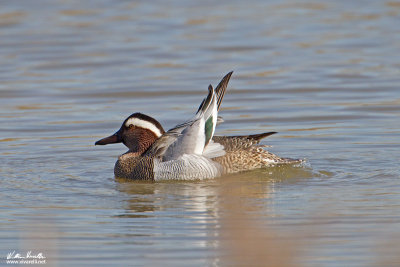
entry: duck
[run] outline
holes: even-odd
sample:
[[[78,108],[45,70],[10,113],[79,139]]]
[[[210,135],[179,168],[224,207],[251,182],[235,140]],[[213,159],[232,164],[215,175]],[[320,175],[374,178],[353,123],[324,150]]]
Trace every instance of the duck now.
[[[199,180],[216,178],[222,175],[246,171],[283,164],[299,163],[301,160],[280,157],[269,152],[259,142],[264,138],[277,133],[275,132],[266,132],[258,134],[235,136],[220,136],[214,135],[216,127],[222,120],[218,113],[221,104],[229,82],[233,72],[228,72],[214,89],[210,84],[208,88],[208,93],[201,103],[194,116],[190,119],[166,131],[158,121],[152,117],[138,112],[132,114],[124,120],[119,130],[112,135],[96,141],[94,145],[105,145],[117,143],[122,143],[128,148],[127,152],[119,156],[114,168],[114,177],[134,180],[148,180],[152,181],[175,180]]]

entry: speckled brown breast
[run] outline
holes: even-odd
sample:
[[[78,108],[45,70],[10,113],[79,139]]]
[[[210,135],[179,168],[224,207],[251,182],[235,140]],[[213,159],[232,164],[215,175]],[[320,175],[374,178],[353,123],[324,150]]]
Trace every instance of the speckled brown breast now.
[[[153,158],[149,157],[143,157],[132,155],[132,153],[127,153],[120,156],[117,161],[114,168],[114,175],[119,178],[123,178],[137,180],[154,180],[154,163]]]

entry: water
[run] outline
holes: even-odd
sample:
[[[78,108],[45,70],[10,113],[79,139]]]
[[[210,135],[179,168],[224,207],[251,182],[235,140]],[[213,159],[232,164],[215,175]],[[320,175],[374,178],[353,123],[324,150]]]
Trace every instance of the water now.
[[[24,254],[29,250],[46,255],[46,266],[214,266],[268,264],[282,266],[396,266],[400,264],[398,241],[400,237],[399,135],[400,131],[400,79],[398,22],[400,17],[400,3],[392,1],[268,1],[232,1],[204,2],[173,1],[167,6],[164,2],[92,1],[60,1],[9,1],[0,8],[0,174],[1,178],[0,249],[3,266],[7,254],[13,251]],[[269,150],[281,156],[307,159],[307,166],[273,168],[199,182],[139,183],[114,180],[113,165],[117,156],[126,150],[120,145],[94,147],[95,141],[116,131],[126,116],[138,111],[154,116],[168,129],[191,116],[206,93],[208,84],[215,84],[230,70],[235,70],[220,113],[226,121],[217,128],[217,134],[242,134],[276,131],[280,132],[262,142],[272,146]]]

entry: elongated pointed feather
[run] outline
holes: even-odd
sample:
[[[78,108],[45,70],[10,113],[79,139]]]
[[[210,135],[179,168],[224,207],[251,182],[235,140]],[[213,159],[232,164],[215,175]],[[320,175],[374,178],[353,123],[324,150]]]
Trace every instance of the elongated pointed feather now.
[[[257,141],[259,141],[264,138],[277,133],[278,132],[265,132],[265,133],[249,135],[245,136],[236,136],[239,137],[244,137],[248,139],[253,139]]]
[[[199,111],[204,107],[205,100],[207,99],[203,99],[196,113],[196,114],[200,112]]]
[[[219,109],[223,98],[228,84],[231,77],[233,73],[233,71],[231,71],[223,77],[223,78],[214,90],[217,96],[217,97],[218,111]],[[208,95],[201,103],[196,113],[197,113],[201,110],[204,109],[205,103],[206,99],[209,100]],[[212,85],[209,85],[209,93],[212,88]]]
[[[243,140],[245,143],[247,139],[250,142],[255,143],[253,142],[258,143],[264,138],[277,133],[278,132],[265,132],[265,133],[249,135],[245,135],[229,136],[214,136],[213,139],[215,142],[219,142],[224,143],[226,139],[228,142],[231,138],[232,140],[234,139]]]
[[[228,84],[230,79],[233,72],[234,71],[231,71],[223,77],[223,78],[217,86],[215,90],[216,94],[217,94],[217,98],[218,110],[219,110],[223,98]]]
[[[206,147],[214,134],[218,119],[217,120],[218,112],[219,108],[222,102],[228,83],[233,72],[229,72],[231,73],[226,74],[214,90],[214,97],[217,99],[211,99],[210,105],[207,105],[207,99],[202,107],[206,123],[205,126],[205,130],[206,140],[205,145]],[[209,93],[212,89],[211,85],[209,87]]]
[[[213,85],[209,85],[208,90],[208,94],[206,98],[204,98],[198,109],[196,113],[197,115],[199,112],[203,112],[204,113],[209,107],[212,102],[213,98],[214,98],[214,94],[215,92],[212,86]]]

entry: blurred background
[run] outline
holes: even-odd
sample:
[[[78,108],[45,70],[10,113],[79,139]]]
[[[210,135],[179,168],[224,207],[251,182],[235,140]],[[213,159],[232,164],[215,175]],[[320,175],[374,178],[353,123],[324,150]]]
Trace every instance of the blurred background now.
[[[399,160],[400,106],[400,33],[400,1],[294,1],[127,1],[22,0],[0,2],[0,245],[1,265],[6,264],[6,255],[12,251],[42,253],[46,256],[46,266],[256,266],[399,266],[400,210]],[[230,70],[234,72],[220,112],[225,122],[216,128],[219,135],[259,133],[265,131],[280,132],[263,141],[270,151],[284,157],[302,158],[308,161],[302,166],[274,167],[211,180],[190,182],[141,183],[116,180],[113,176],[113,167],[118,155],[126,151],[122,145],[94,147],[95,141],[116,131],[126,117],[137,111],[155,117],[167,129],[191,117],[206,93],[209,83],[215,85]]]

